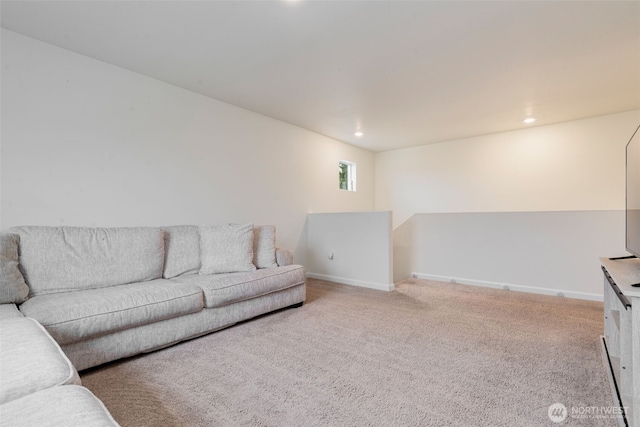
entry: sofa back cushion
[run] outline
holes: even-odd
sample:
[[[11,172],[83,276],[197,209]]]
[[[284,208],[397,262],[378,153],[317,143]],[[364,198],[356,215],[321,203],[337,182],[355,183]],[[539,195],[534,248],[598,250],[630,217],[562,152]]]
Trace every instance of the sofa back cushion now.
[[[29,289],[18,266],[19,262],[18,248],[19,242],[19,236],[15,234],[4,233],[0,233],[0,304],[13,303],[19,304],[25,301],[29,293]]]
[[[276,239],[276,227],[273,225],[264,225],[260,226],[254,226],[253,255],[253,263],[258,269],[279,267],[276,261],[276,249],[275,245]]]
[[[181,226],[173,226],[163,227],[165,242],[165,263],[163,277],[168,279],[185,274],[191,274],[198,273],[201,267],[200,254],[200,238],[198,226],[192,225],[183,225]]]
[[[30,296],[86,289],[92,289],[144,281],[161,278],[164,264],[164,244],[163,231],[159,228],[144,227],[130,228],[96,228],[28,226],[11,228],[12,232],[20,235],[20,267],[30,289]]]

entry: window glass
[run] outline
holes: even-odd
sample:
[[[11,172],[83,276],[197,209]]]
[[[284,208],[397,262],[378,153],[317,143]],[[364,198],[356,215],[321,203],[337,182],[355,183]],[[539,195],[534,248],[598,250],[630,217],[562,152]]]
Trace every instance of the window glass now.
[[[339,188],[342,190],[355,191],[356,173],[356,167],[355,163],[341,160],[339,163]]]

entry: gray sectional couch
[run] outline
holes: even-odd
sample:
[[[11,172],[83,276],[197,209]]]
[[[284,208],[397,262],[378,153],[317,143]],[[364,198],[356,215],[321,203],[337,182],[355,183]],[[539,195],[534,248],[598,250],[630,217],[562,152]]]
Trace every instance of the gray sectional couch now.
[[[16,427],[23,426],[108,427],[119,426],[104,406],[88,389],[82,387],[77,371],[62,351],[60,347],[37,321],[23,316],[13,304],[0,304],[0,425]]]
[[[101,403],[92,401],[92,394],[81,386],[76,372],[114,360],[158,349],[230,326],[238,322],[282,308],[301,305],[305,299],[305,272],[303,266],[293,265],[291,251],[275,248],[275,227],[245,225],[113,228],[39,227],[15,227],[2,236],[2,283],[0,287],[0,337],[1,341],[0,416],[2,426],[21,402],[39,393],[55,400],[55,393],[64,393],[63,398],[80,400],[96,418],[95,425],[116,425],[110,416],[100,417]],[[23,374],[12,367],[21,356],[12,350],[18,339],[17,334],[22,336],[21,348],[27,348],[38,340],[51,342],[48,360],[61,371],[51,380],[30,379],[34,384],[18,393],[9,392]],[[72,370],[63,374],[66,359]]]

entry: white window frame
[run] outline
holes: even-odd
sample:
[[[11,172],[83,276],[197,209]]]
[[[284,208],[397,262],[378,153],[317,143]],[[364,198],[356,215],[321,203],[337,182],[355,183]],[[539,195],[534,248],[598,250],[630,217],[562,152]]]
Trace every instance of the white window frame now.
[[[339,160],[339,170],[341,170],[343,165],[347,165],[347,188],[345,189],[340,187],[340,179],[339,182],[339,189],[343,190],[356,192],[356,163],[344,160]]]

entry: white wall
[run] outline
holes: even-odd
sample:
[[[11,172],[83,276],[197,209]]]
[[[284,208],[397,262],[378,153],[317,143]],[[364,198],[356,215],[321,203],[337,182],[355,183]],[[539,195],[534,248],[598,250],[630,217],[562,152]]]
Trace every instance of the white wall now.
[[[383,290],[393,290],[392,271],[393,250],[392,245],[392,212],[354,212],[352,213],[317,213],[308,215],[308,258],[306,264],[309,277]]]
[[[629,112],[382,153],[376,154],[376,209],[392,210],[394,215],[394,280],[399,281],[412,275],[492,286],[508,286],[515,289],[588,298],[600,298],[602,291],[598,257],[624,255],[625,145],[640,122],[640,110]],[[398,259],[400,250],[406,255]]]
[[[393,270],[393,282],[395,283],[410,278],[416,272],[420,254],[419,235],[417,225],[416,216],[414,215],[392,231],[393,261],[392,272]]]
[[[6,31],[2,29],[1,168],[1,229],[19,225],[130,226],[145,225],[242,223],[247,222],[274,224],[278,227],[278,245],[293,249],[304,260],[305,221],[308,212],[372,210],[374,202],[374,154],[303,129],[184,90],[168,84]],[[341,158],[357,162],[358,192],[338,190],[338,162]]]
[[[490,212],[616,210],[624,209],[624,146],[640,121],[638,111],[376,154],[113,66],[2,30],[1,63],[0,229],[22,224],[97,226],[119,226],[240,222],[271,223],[278,227],[278,244],[296,250],[296,261],[304,262],[308,233],[305,215],[310,212],[392,211],[395,230],[416,212]],[[352,160],[358,165],[358,192],[348,192],[337,189],[337,161]],[[403,240],[395,245],[408,254],[398,271],[416,270],[424,259],[416,250],[418,237],[406,232],[415,227],[405,227]]]
[[[417,277],[500,288],[555,295],[559,293],[569,297],[602,300],[603,280],[599,257],[625,256],[624,242],[625,230],[624,211],[577,211],[482,213],[444,213],[416,214],[409,222],[414,224],[419,256],[412,268]]]
[[[640,110],[629,112],[460,140],[376,154],[375,205],[377,210],[392,210],[394,214],[394,229],[416,213],[437,212],[499,212],[532,211],[611,210],[624,209],[624,147],[640,122]]]

